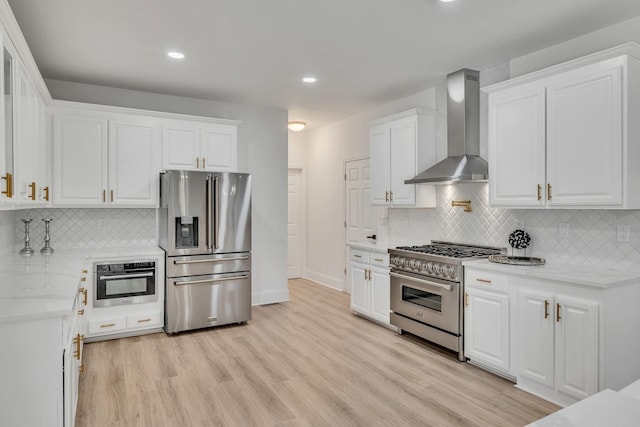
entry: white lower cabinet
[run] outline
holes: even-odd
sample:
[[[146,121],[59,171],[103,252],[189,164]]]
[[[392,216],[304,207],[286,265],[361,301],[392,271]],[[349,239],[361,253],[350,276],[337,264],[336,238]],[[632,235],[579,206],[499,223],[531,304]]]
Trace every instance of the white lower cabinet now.
[[[574,403],[607,388],[618,390],[640,377],[640,341],[637,336],[640,314],[636,304],[640,299],[640,280],[624,276],[622,280],[610,277],[606,272],[594,272],[593,276],[578,269],[571,275],[572,267],[562,268],[562,279],[552,280],[555,269],[505,266],[484,261],[465,262],[465,288],[464,333],[465,355],[471,363],[515,381],[521,389],[563,406]]]
[[[466,274],[465,283],[465,310],[464,314],[465,324],[464,341],[465,355],[472,363],[477,364],[503,375],[510,376],[510,304],[506,276],[493,273],[471,271]]]
[[[352,247],[350,251],[350,269],[351,303],[352,310],[382,323],[390,324],[390,297],[389,258],[388,254],[375,251],[369,251]]]
[[[518,336],[527,338],[520,340],[517,349],[519,368],[517,373],[519,385],[539,394],[543,394],[560,403],[571,403],[570,399],[579,400],[587,397],[597,392],[599,367],[598,347],[599,325],[598,320],[599,302],[557,295],[552,292],[526,288],[518,289]]]

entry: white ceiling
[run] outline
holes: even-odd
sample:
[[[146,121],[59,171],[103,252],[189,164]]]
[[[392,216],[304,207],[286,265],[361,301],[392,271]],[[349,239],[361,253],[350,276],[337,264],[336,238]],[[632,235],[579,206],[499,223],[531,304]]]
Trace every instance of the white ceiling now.
[[[445,75],[462,67],[482,69],[618,22],[640,15],[640,0],[457,0],[452,4],[435,0],[8,0],[44,77],[48,78],[229,102],[265,105],[289,110],[289,120],[307,120],[310,129],[372,108],[426,89],[443,80]],[[187,56],[182,62],[167,59],[166,52],[172,49],[182,50]],[[318,82],[311,86],[301,84],[301,77],[307,74],[317,75]]]

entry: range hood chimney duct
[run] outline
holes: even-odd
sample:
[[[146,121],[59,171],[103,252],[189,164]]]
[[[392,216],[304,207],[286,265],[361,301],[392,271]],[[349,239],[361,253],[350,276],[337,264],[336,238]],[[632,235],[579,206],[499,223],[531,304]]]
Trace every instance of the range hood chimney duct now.
[[[431,167],[410,180],[406,180],[404,184],[431,183],[482,182],[486,182],[488,178],[488,163],[479,156],[479,72],[468,69],[462,69],[447,76],[447,158]]]

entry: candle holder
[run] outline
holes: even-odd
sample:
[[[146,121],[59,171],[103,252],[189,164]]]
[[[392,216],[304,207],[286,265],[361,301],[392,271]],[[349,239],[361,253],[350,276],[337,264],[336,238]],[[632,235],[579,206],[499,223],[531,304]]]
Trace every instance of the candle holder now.
[[[50,245],[50,236],[49,229],[52,219],[50,218],[41,220],[44,222],[45,231],[44,240],[44,246],[40,251],[41,254],[46,255],[51,255],[54,251],[54,250]]]
[[[19,252],[21,256],[29,257],[29,256],[33,255],[34,251],[29,245],[30,243],[30,224],[32,220],[33,219],[26,218],[28,219],[22,219],[22,223],[23,221],[25,225],[24,233],[25,232],[24,242],[25,246]]]

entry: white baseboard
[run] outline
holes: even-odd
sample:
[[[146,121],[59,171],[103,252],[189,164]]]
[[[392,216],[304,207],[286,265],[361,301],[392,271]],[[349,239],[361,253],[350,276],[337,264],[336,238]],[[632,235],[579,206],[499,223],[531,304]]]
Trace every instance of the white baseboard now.
[[[304,274],[304,278],[308,279],[330,288],[338,290],[343,292],[346,290],[345,283],[345,279],[336,278],[311,270],[307,269]]]

